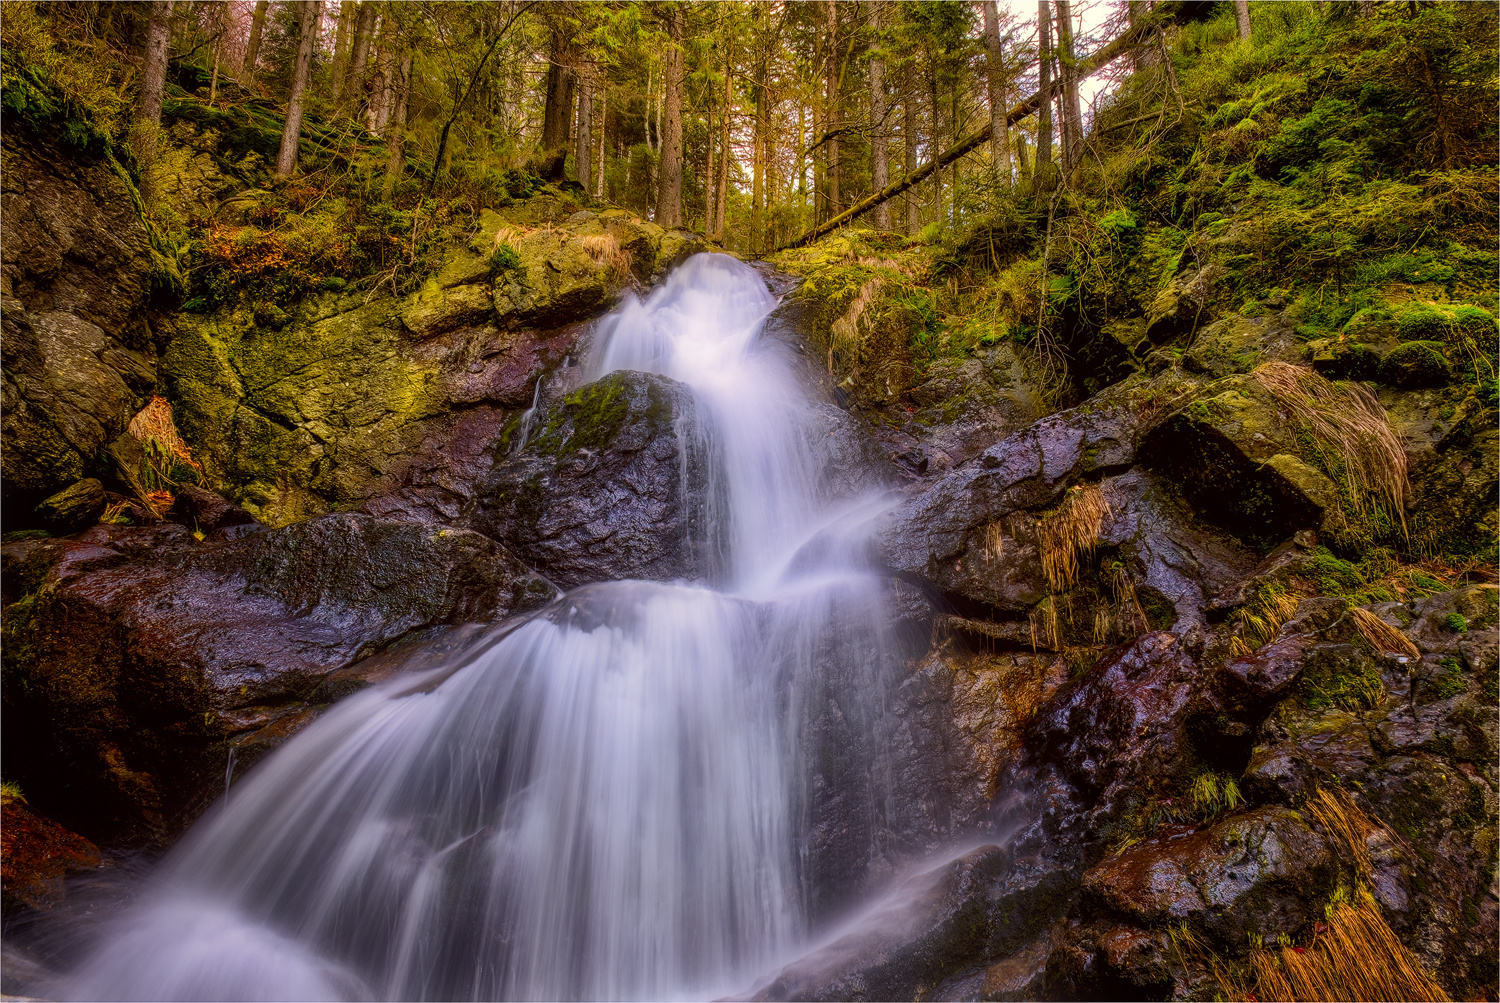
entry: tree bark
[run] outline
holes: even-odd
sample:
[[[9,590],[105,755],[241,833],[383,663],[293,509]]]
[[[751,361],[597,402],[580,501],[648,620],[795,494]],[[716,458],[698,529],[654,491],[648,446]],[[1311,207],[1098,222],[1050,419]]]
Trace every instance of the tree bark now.
[[[397,184],[404,169],[404,145],[413,58],[412,53],[408,50],[398,62],[393,59],[393,97],[387,141],[388,155],[383,190],[384,199],[388,202],[392,199]]]
[[[720,160],[717,175],[717,188],[714,200],[714,210],[710,233],[717,238],[723,238],[727,205],[727,182],[730,160],[730,137],[733,114],[732,87],[734,65],[732,46],[726,41],[724,103],[720,126]]]
[[[1040,103],[1038,113],[1038,140],[1035,175],[1039,181],[1045,177],[1046,166],[1050,165],[1052,157],[1052,117],[1051,112],[1053,92],[1051,74],[1052,49],[1051,38],[1051,13],[1049,0],[1038,0],[1038,43],[1039,89]]]
[[[904,168],[907,173],[916,170],[917,152],[916,101],[915,70],[909,61],[905,69],[905,82],[903,104],[903,118]],[[918,206],[916,200],[910,198],[906,199],[906,235],[915,236],[919,231]]]
[[[987,142],[991,134],[991,126],[987,122],[982,128],[962,140],[925,165],[908,173],[882,190],[869,196],[836,217],[804,233],[782,248],[798,247],[829,233],[881,203],[913,187],[944,167]],[[1122,54],[1159,27],[1176,19],[1186,5],[1179,0],[1163,0],[1147,18],[1096,53],[1077,64],[1078,78],[1084,79]],[[1007,115],[1007,124],[1014,124],[1034,112],[1048,107],[1039,91],[1011,108]]]
[[[764,221],[763,206],[765,167],[764,153],[766,128],[766,89],[764,83],[764,59],[760,64],[760,81],[755,86],[755,124],[753,140],[753,168],[751,224],[751,248],[757,252],[764,249]]]
[[[1238,27],[1239,39],[1246,40],[1251,38],[1252,32],[1248,4],[1248,0],[1235,0],[1235,7]]]
[[[840,178],[840,157],[839,140],[836,133],[843,125],[840,95],[837,0],[825,0],[827,57],[826,68],[826,109],[825,134],[834,135],[827,142],[827,179],[829,217],[837,214],[841,209]]]
[[[159,125],[171,32],[171,20],[173,0],[152,0],[147,34],[137,115],[137,122]]]
[[[607,88],[601,87],[600,93],[599,130],[599,141],[596,167],[597,173],[595,192],[595,198],[602,199],[604,195],[605,156],[606,148],[606,135],[608,108],[607,99]]]
[[[331,97],[335,108],[340,103],[342,96],[348,64],[348,49],[355,19],[357,15],[356,5],[348,0],[343,0],[340,6],[331,71]]]
[[[1006,74],[1003,65],[1003,53],[999,30],[999,19],[995,0],[984,0],[983,7],[987,56],[987,82],[991,124],[991,156],[999,179],[1004,187],[1009,188],[1011,181],[1011,161],[1007,119],[1008,107],[1005,96]]]
[[[573,100],[574,72],[572,68],[573,48],[570,40],[564,37],[560,28],[554,27],[552,32],[547,75],[542,139],[543,173],[549,181],[560,181],[571,131],[571,116]]]
[[[665,56],[662,150],[657,202],[657,223],[665,227],[682,226],[682,190],[683,144],[682,124],[683,44],[685,27],[685,14],[680,4],[674,3],[668,12],[669,46]]]
[[[288,104],[288,111],[277,160],[276,177],[285,179],[295,171],[303,114],[303,102],[311,65],[321,10],[321,0],[299,0],[299,41]]]
[[[593,90],[591,80],[580,74],[578,87],[577,108],[577,116],[574,134],[574,178],[587,191],[591,183],[592,175],[591,151],[593,128]]]
[[[1062,122],[1063,143],[1062,158],[1066,170],[1070,171],[1076,168],[1080,162],[1082,150],[1082,125],[1077,72],[1073,41],[1070,0],[1055,0],[1058,31],[1058,55],[1063,83],[1061,99],[1063,107]]]
[[[358,4],[356,24],[347,73],[343,91],[344,101],[357,109],[362,94],[370,47],[375,31],[377,15],[376,3],[370,0]],[[347,3],[353,0],[343,0]]]
[[[210,107],[215,103],[225,31],[225,17],[227,10],[227,5],[220,5],[215,8],[213,18],[213,28],[215,36],[214,53],[214,59],[211,79],[209,101]]]
[[[877,191],[889,184],[888,141],[886,129],[887,107],[884,76],[885,64],[880,33],[883,26],[885,9],[883,0],[872,0],[872,29],[869,69],[871,166],[872,186]],[[889,207],[883,203],[875,209],[874,224],[877,229],[890,230]]]
[[[248,79],[253,79],[257,63],[269,0],[258,0],[254,8],[245,56],[242,66],[242,74]]]

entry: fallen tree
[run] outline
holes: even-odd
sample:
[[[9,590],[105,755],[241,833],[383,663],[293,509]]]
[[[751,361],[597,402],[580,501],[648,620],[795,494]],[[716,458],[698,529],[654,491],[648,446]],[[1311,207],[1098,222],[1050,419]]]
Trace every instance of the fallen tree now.
[[[934,173],[989,141],[993,125],[987,121],[981,128],[941,153],[937,158],[905,175],[836,216],[814,227],[777,249],[784,250],[803,246],[832,232],[891,198],[915,186]],[[1080,61],[1076,69],[1079,81],[1086,78],[1127,52],[1151,32],[1180,18],[1193,2],[1167,2],[1156,5],[1149,15],[1096,53]],[[1011,108],[1006,115],[1007,125],[1013,125],[1037,110],[1042,100],[1042,92],[1038,91]]]

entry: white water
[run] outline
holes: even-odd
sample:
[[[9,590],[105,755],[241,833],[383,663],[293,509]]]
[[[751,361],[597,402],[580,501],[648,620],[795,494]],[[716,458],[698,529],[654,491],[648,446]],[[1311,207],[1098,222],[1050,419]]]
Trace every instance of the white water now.
[[[805,922],[803,706],[829,661],[879,649],[880,604],[874,582],[828,547],[792,560],[813,536],[849,520],[860,500],[819,497],[818,427],[781,350],[757,336],[774,304],[756,272],[726,257],[700,254],[643,302],[630,299],[601,325],[589,377],[624,368],[658,372],[689,384],[707,421],[716,467],[711,508],[722,550],[716,584],[617,582],[579,588],[529,620],[497,627],[484,650],[425,678],[405,678],[347,699],[249,773],[168,857],[143,900],[112,927],[66,988],[70,996],[92,999],[580,999],[699,997],[741,988],[805,936]]]

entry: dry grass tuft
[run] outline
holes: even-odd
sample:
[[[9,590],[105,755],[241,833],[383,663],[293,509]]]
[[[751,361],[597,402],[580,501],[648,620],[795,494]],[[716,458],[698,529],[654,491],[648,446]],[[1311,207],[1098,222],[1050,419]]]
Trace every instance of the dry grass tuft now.
[[[998,519],[985,526],[982,535],[982,551],[986,560],[992,562],[998,561],[1003,554],[1003,544],[1004,534],[1002,522]]]
[[[621,248],[616,237],[608,233],[581,237],[580,243],[586,254],[597,264],[607,268],[612,279],[619,281],[629,276],[632,259],[630,252]]]
[[[1038,524],[1038,540],[1044,572],[1054,593],[1063,592],[1071,588],[1077,578],[1079,568],[1078,557],[1095,547],[1103,520],[1112,513],[1099,485],[1080,485],[1071,489],[1060,506],[1053,512],[1043,517]]]
[[[875,277],[865,282],[842,315],[831,326],[831,340],[828,353],[828,365],[830,374],[835,370],[835,354],[845,358],[857,358],[865,336],[861,334],[861,323],[871,306],[879,297],[884,287],[883,278]]]
[[[1311,369],[1283,362],[1269,362],[1255,369],[1250,375],[1277,400],[1293,419],[1302,424],[1318,441],[1334,449],[1341,463],[1350,501],[1357,515],[1366,516],[1383,510],[1405,529],[1404,510],[1409,488],[1406,454],[1381,405],[1372,393],[1357,384],[1333,384]]]
[[[1056,600],[1056,596],[1048,596],[1035,606],[1028,614],[1033,653],[1041,646],[1054,651],[1060,651],[1062,647]]]
[[[154,396],[148,404],[132,418],[127,427],[127,433],[141,444],[144,458],[138,470],[122,470],[126,480],[149,511],[159,517],[173,502],[173,490],[180,483],[173,475],[176,468],[185,467],[200,479],[203,468],[192,456],[189,448],[175,427],[170,404],[161,396]]]
[[[1306,804],[1305,809],[1326,833],[1340,842],[1350,854],[1361,876],[1371,873],[1372,864],[1367,845],[1368,836],[1382,827],[1360,809],[1345,791],[1319,788]]]
[[[1375,614],[1363,608],[1355,607],[1349,611],[1354,624],[1361,634],[1377,651],[1403,654],[1413,658],[1420,658],[1420,652],[1411,640],[1399,629],[1386,623]]]

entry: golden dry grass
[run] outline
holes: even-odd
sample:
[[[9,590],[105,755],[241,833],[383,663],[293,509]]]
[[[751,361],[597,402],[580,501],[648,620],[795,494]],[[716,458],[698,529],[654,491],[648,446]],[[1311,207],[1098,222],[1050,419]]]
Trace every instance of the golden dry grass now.
[[[616,237],[608,233],[580,237],[580,244],[587,255],[598,265],[607,268],[612,278],[620,281],[629,275],[632,259],[630,252],[621,248]]]
[[[1398,653],[1413,658],[1420,658],[1420,652],[1414,644],[1402,631],[1380,619],[1377,615],[1363,608],[1355,607],[1350,610],[1352,621],[1361,634],[1377,651]]]
[[[1267,362],[1249,374],[1285,408],[1291,418],[1305,427],[1321,444],[1333,450],[1341,463],[1348,496],[1356,515],[1365,516],[1380,510],[1399,523],[1405,533],[1404,509],[1409,487],[1406,453],[1388,420],[1384,409],[1370,391],[1357,384],[1333,384],[1311,369],[1283,362]]]
[[[1081,485],[1073,487],[1056,510],[1040,519],[1038,525],[1038,541],[1044,572],[1054,593],[1065,591],[1072,587],[1078,576],[1080,556],[1092,550],[1098,540],[1100,528],[1111,510],[1099,485]]]
[[[884,287],[883,278],[875,277],[865,282],[841,316],[831,324],[831,338],[828,354],[829,373],[834,373],[836,355],[847,358],[858,358],[865,337],[861,332],[861,322],[865,317],[870,307],[879,297]]]

